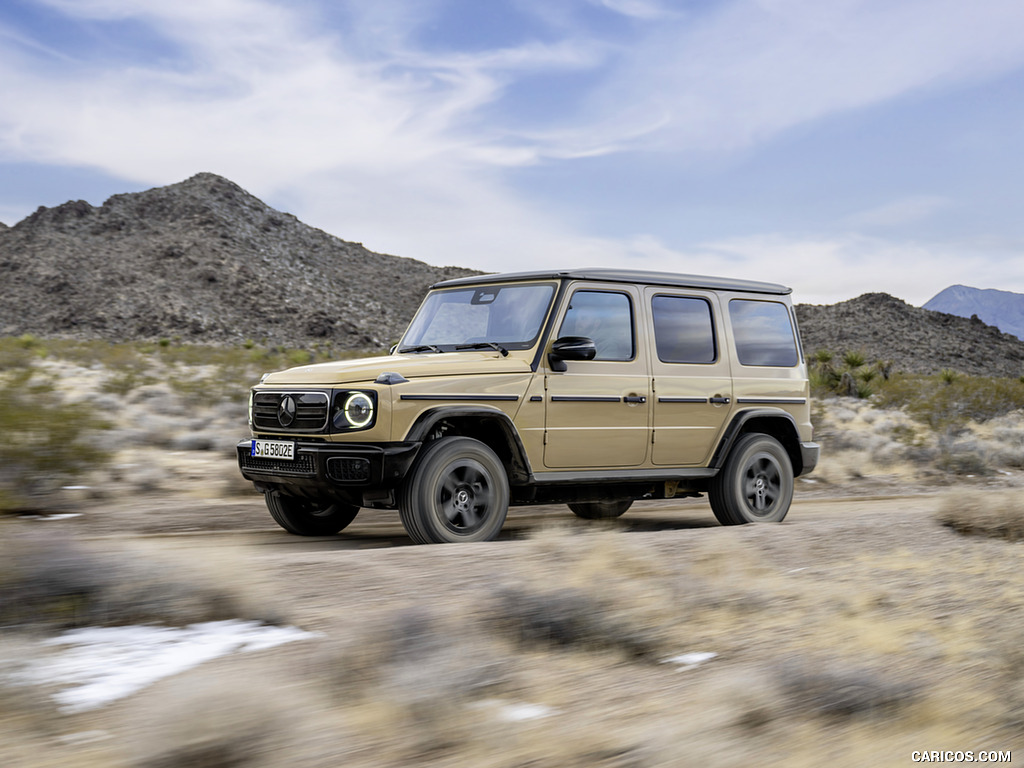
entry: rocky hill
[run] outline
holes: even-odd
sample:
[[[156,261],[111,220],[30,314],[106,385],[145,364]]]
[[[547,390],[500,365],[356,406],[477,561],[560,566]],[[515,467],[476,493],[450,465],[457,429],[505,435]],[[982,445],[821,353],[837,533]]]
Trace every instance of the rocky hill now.
[[[992,289],[981,289],[960,285],[954,285],[943,290],[924,305],[925,309],[952,314],[968,318],[975,315],[983,321],[1019,338],[1024,340],[1024,294]]]
[[[30,334],[115,340],[173,338],[206,343],[236,343],[247,339],[299,346],[322,339],[344,348],[383,346],[400,335],[429,284],[444,279],[472,273],[466,269],[433,267],[414,260],[379,254],[304,224],[293,216],[274,210],[227,179],[203,172],[183,182],[138,193],[115,195],[98,208],[80,200],[49,208],[42,207],[14,226],[0,229],[0,276],[6,284],[0,311],[0,335]]]
[[[976,318],[971,319],[911,306],[885,293],[869,293],[848,301],[830,305],[798,305],[797,310],[804,346],[809,354],[822,348],[837,352],[862,350],[869,360],[893,360],[895,369],[921,373],[934,373],[947,368],[968,374],[1017,378],[1024,374],[1024,342]]]
[[[227,179],[203,172],[183,182],[138,193],[115,195],[98,208],[82,200],[39,210],[12,227],[0,226],[0,277],[6,289],[0,307],[0,337],[28,333],[49,337],[101,338],[111,340],[176,338],[195,343],[238,343],[246,340],[299,347],[325,341],[337,348],[382,348],[401,334],[429,284],[473,272],[455,267],[437,268],[411,259],[379,254],[304,224],[291,215],[274,210]],[[806,350],[861,350],[871,359],[892,360],[897,369],[928,373],[950,368],[966,373],[1016,377],[1024,373],[1024,342],[981,322],[914,307],[885,294],[870,294],[830,306],[800,305],[798,309]]]

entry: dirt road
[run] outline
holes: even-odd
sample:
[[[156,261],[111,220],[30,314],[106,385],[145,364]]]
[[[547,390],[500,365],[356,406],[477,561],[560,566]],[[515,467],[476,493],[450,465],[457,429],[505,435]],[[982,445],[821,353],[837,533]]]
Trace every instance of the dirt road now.
[[[254,749],[251,766],[571,766],[908,765],[913,749],[1012,749],[1019,746],[1024,713],[1024,664],[1020,663],[1019,638],[1024,630],[1024,572],[1018,543],[961,536],[938,524],[933,514],[948,494],[920,494],[898,497],[798,498],[784,523],[721,528],[703,499],[639,504],[618,520],[599,524],[576,519],[565,507],[515,508],[499,541],[470,545],[412,546],[394,512],[364,511],[343,534],[318,540],[291,536],[273,525],[258,496],[221,500],[181,497],[92,504],[76,517],[18,520],[18,529],[81,538],[91,550],[158,558],[244,594],[259,616],[271,616],[317,633],[315,640],[214,662],[98,710],[62,722],[60,730],[108,735],[87,749],[49,745],[57,766],[66,754],[81,766],[145,764],[132,755],[163,756],[176,765],[201,736],[219,749]],[[695,653],[708,660],[692,668],[661,663],[666,657]],[[556,630],[523,643],[522,631],[538,624]],[[514,705],[536,714],[517,719],[501,707]]]

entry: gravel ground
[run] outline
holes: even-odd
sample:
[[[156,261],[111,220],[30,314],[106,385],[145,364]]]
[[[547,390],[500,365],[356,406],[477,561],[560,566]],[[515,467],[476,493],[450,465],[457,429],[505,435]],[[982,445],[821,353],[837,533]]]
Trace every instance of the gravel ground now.
[[[702,499],[638,505],[617,522],[595,526],[557,507],[515,509],[502,540],[474,545],[410,546],[394,513],[367,511],[343,534],[317,541],[290,536],[274,527],[257,496],[206,498],[194,487],[187,493],[83,502],[76,517],[27,518],[12,522],[21,533],[73,538],[101,556],[155,559],[244,595],[261,613],[317,633],[315,640],[209,663],[99,710],[72,716],[39,715],[27,729],[8,716],[4,764],[45,765],[547,766],[806,765],[908,765],[914,749],[1010,750],[1019,745],[1024,706],[1024,668],[1018,640],[1024,625],[1024,585],[1019,544],[959,536],[934,518],[948,492],[833,498],[800,494],[784,524],[720,528]],[[661,663],[665,658],[694,653],[712,655],[693,665]],[[976,487],[977,504],[1006,492]],[[548,628],[524,642],[526,626]]]

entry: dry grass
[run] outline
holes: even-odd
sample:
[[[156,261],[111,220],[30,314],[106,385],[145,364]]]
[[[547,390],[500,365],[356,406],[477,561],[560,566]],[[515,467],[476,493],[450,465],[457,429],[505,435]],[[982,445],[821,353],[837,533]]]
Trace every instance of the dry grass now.
[[[1008,478],[1024,466],[1024,412],[1015,411],[991,417],[982,422],[948,420],[935,427],[911,413],[909,409],[882,408],[881,401],[861,401],[844,398],[834,398],[816,402],[814,417],[816,439],[822,444],[822,459],[811,478],[815,482],[832,485],[863,484],[866,479],[897,487],[901,485],[948,485],[963,477]]]
[[[87,766],[319,767],[328,765],[517,768],[524,766],[701,766],[903,764],[912,749],[974,746],[1009,749],[1024,720],[1024,656],[1017,641],[1024,618],[1024,576],[1001,542],[955,537],[940,530],[892,531],[894,540],[914,543],[912,548],[890,543],[882,531],[838,521],[801,537],[801,524],[635,535],[613,530],[544,529],[532,539],[451,549],[415,548],[369,553],[285,549],[261,590],[273,586],[325,634],[321,640],[217,662],[157,685],[106,712],[63,723],[12,696],[0,721],[0,736],[11,736],[8,751],[43,743],[41,754]],[[101,728],[112,735],[81,757],[81,749],[55,746],[54,730]],[[715,651],[719,656],[688,671],[660,662],[664,657],[690,651]],[[633,636],[645,637],[644,653],[635,653]],[[252,569],[232,568],[236,579],[248,579]],[[478,585],[454,593],[451,583]]]
[[[949,497],[943,504],[938,513],[938,519],[944,525],[964,535],[997,538],[1015,542],[1024,540],[1024,504],[1017,493],[994,496],[990,494],[981,496],[964,492]]]
[[[13,534],[12,525],[0,526],[0,628],[31,629],[55,629],[152,623],[174,626],[239,617],[268,617],[269,610],[258,611],[248,604],[239,590],[221,585],[195,567],[184,569],[171,560],[151,558],[130,550],[99,554],[84,544],[59,536]]]

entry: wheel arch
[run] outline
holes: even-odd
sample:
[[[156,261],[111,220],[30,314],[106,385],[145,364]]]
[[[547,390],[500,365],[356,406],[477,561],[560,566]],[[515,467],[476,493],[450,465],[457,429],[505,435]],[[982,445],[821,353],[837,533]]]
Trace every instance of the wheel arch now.
[[[721,468],[736,441],[745,434],[756,433],[765,434],[774,438],[782,445],[790,459],[795,477],[803,473],[803,461],[797,424],[793,416],[787,412],[780,409],[749,409],[736,414],[726,429],[709,466],[717,469]]]
[[[428,443],[441,437],[458,435],[473,438],[485,444],[495,452],[505,467],[510,483],[526,483],[531,476],[531,467],[517,429],[508,414],[496,408],[484,406],[472,406],[452,407],[448,406],[429,409],[420,415],[409,430],[405,439],[409,441]]]

